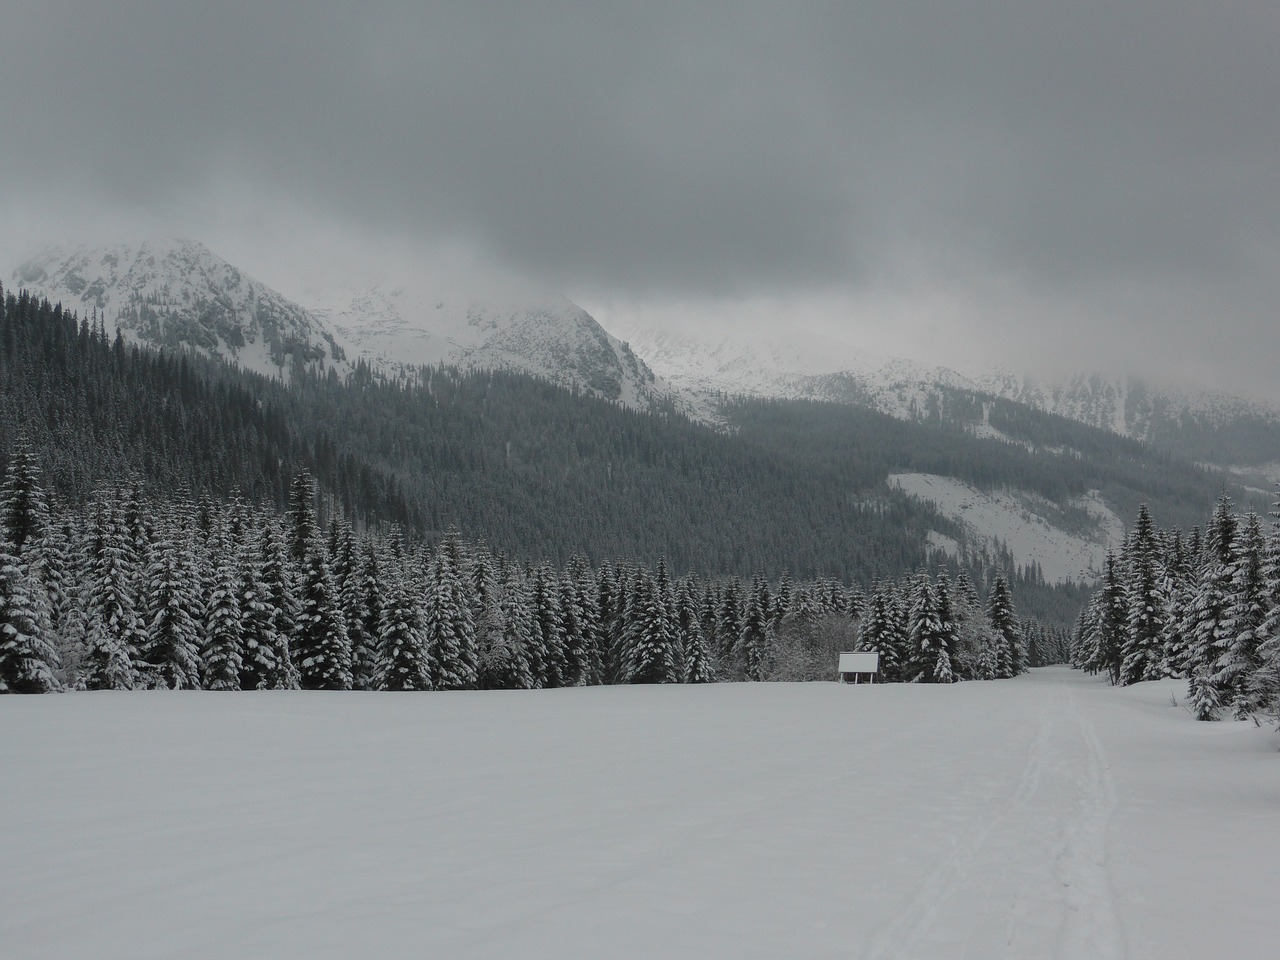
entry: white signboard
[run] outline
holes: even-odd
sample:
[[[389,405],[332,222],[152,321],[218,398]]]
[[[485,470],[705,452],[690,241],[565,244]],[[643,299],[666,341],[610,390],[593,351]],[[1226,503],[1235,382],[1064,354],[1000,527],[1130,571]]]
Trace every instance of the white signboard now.
[[[851,653],[840,653],[838,671],[842,674],[848,673],[871,674],[878,672],[879,652],[855,652]]]

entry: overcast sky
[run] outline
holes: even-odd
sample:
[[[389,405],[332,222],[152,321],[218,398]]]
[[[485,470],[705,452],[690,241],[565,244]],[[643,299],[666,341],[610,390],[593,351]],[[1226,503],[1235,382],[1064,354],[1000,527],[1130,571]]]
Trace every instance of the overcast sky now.
[[[876,350],[972,368],[987,361],[1040,370],[1087,365],[1187,377],[1280,399],[1280,3],[1257,2],[958,0],[761,4],[742,2],[555,3],[85,2],[6,0],[0,72],[0,276],[45,238],[163,231],[191,236],[292,297],[319,278],[401,273],[483,297],[487,288],[514,283],[563,293],[591,308],[608,328],[643,322],[673,328],[824,329]]]

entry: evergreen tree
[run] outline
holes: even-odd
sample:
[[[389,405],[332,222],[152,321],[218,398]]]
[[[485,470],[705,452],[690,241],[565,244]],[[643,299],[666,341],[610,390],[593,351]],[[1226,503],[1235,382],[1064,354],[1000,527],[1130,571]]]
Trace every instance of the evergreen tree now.
[[[1162,662],[1164,658],[1163,635],[1165,613],[1160,593],[1159,550],[1154,523],[1145,502],[1141,507],[1125,561],[1126,629],[1121,652],[1122,661],[1120,675],[1121,684],[1127,684],[1159,678],[1162,673]]]
[[[911,682],[950,682],[954,679],[946,647],[947,637],[943,624],[939,617],[937,599],[933,585],[927,574],[921,573],[915,579],[911,596],[911,608],[909,626],[909,644],[911,655],[908,678]]]
[[[86,632],[86,649],[83,681],[88,689],[132,689],[135,681],[134,651],[129,640],[137,634],[137,618],[128,574],[126,548],[110,502],[98,501],[93,536]]]
[[[639,684],[681,682],[682,676],[676,652],[675,624],[657,582],[641,572],[633,588],[629,613],[631,621],[630,629],[633,639],[630,650],[630,666],[628,682]]]
[[[531,580],[530,599],[537,625],[534,644],[537,654],[533,662],[538,686],[550,688],[564,686],[568,668],[565,645],[565,626],[560,604],[556,578],[548,563],[543,562],[533,571]]]
[[[484,621],[486,633],[481,644],[480,669],[480,685],[486,689],[529,689],[535,686],[535,678],[530,665],[528,653],[531,642],[530,634],[533,617],[523,580],[514,565],[507,572],[500,586],[489,594],[490,610]]]
[[[714,681],[714,675],[710,662],[710,655],[702,630],[702,623],[697,600],[696,583],[687,578],[681,582],[677,591],[676,602],[679,644],[684,653],[684,670],[683,681],[689,683],[707,683]]]
[[[297,620],[292,648],[302,689],[315,690],[350,690],[352,685],[350,648],[345,628],[345,621],[329,573],[328,566],[320,550],[316,549],[307,557],[301,607]]]
[[[1259,706],[1249,689],[1249,682],[1260,666],[1259,648],[1262,642],[1268,602],[1264,563],[1265,543],[1260,521],[1255,513],[1250,512],[1234,544],[1233,555],[1230,606],[1228,612],[1229,631],[1220,651],[1211,680],[1221,692],[1222,703],[1231,705],[1236,719],[1247,719]]]
[[[269,623],[264,629],[261,644],[250,664],[257,689],[300,689],[301,674],[293,656],[292,645],[299,628],[298,618],[302,612],[294,589],[295,575],[289,563],[283,535],[275,522],[268,520],[263,526],[260,559],[260,594]]]
[[[316,489],[314,479],[304,471],[294,478],[290,487],[289,504],[289,557],[298,569],[306,569],[312,553],[319,547],[319,523],[316,510]]]
[[[162,542],[154,552],[148,575],[150,594],[148,605],[150,621],[147,647],[143,653],[150,684],[169,689],[196,689],[200,688],[201,650],[200,626],[204,616],[197,583],[192,576],[188,559],[193,546],[184,531],[177,527],[177,518],[172,518],[173,527],[165,531]]]
[[[908,661],[907,638],[888,587],[882,583],[876,587],[867,606],[861,626],[859,649],[880,653],[879,670],[881,678],[889,683],[903,680]]]
[[[1000,574],[993,583],[988,598],[988,619],[996,641],[995,676],[1006,678],[1025,672],[1025,659],[1008,581]]]
[[[0,518],[11,555],[16,559],[22,558],[31,544],[41,539],[49,522],[47,502],[35,453],[28,439],[22,435],[12,444],[3,483],[0,487]]]
[[[210,540],[214,547],[214,564],[213,587],[206,614],[203,654],[203,687],[208,690],[220,691],[239,690],[241,686],[242,648],[242,618],[240,604],[241,585],[238,580],[238,559],[224,536],[220,534]]]
[[[43,586],[11,548],[5,531],[0,531],[0,693],[45,693],[58,687],[54,672],[59,666],[57,654],[49,639],[49,620]]]
[[[1213,520],[1204,537],[1204,549],[1193,599],[1187,613],[1187,644],[1188,696],[1197,720],[1216,720],[1220,708],[1230,703],[1230,690],[1220,681],[1219,661],[1230,645],[1233,633],[1232,612],[1234,588],[1237,523],[1228,497],[1224,495],[1219,501]]]
[[[403,576],[386,571],[391,580],[384,585],[386,601],[382,608],[380,625],[381,649],[379,661],[383,666],[375,681],[378,688],[393,691],[414,691],[431,689],[432,666],[430,659],[422,605],[417,591],[408,584]]]
[[[768,596],[762,576],[757,575],[747,596],[745,609],[742,616],[737,648],[745,663],[745,672],[748,680],[759,681],[767,679],[772,657],[773,639],[772,626],[767,614]]]
[[[432,686],[441,690],[474,688],[478,682],[474,630],[469,605],[455,565],[454,553],[445,541],[436,552],[435,557],[428,570],[425,586],[424,609],[424,630],[432,673]]]

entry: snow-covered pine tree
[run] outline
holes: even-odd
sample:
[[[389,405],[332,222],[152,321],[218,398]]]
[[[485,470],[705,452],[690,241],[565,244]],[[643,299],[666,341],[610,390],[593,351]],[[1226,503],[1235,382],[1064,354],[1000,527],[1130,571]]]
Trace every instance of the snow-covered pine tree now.
[[[919,573],[913,582],[910,598],[909,640],[910,656],[907,677],[911,682],[951,682],[953,676],[946,648],[947,637],[939,617],[937,599],[933,583],[927,574]]]
[[[55,672],[59,665],[56,651],[49,639],[49,621],[46,596],[43,585],[11,547],[6,532],[0,529],[0,692],[27,694],[48,692],[58,688]]]
[[[884,583],[877,583],[860,624],[859,649],[879,653],[879,671],[881,679],[887,682],[896,682],[903,679],[904,663],[906,658],[905,635],[901,625],[897,620],[893,602],[887,592],[888,588]]]
[[[297,619],[301,611],[295,590],[296,574],[289,562],[284,534],[275,520],[269,517],[262,525],[260,553],[258,591],[270,625],[264,629],[262,644],[249,666],[255,687],[259,689],[300,689],[301,676],[292,651],[293,639],[298,629]]]
[[[235,541],[238,570],[237,580],[240,585],[239,604],[241,615],[241,656],[240,685],[243,690],[266,689],[265,678],[271,673],[276,645],[273,636],[273,611],[267,598],[262,575],[263,550],[261,526],[246,517],[242,531]]]
[[[596,590],[601,626],[600,640],[602,667],[602,682],[609,684],[622,683],[628,668],[624,637],[626,597],[621,570],[605,562],[597,572]]]
[[[455,565],[454,554],[445,540],[437,550],[427,572],[424,599],[424,632],[431,669],[433,687],[444,690],[473,688],[477,685],[476,650],[474,631],[469,604]]]
[[[1229,633],[1217,659],[1212,681],[1220,689],[1222,702],[1231,706],[1235,719],[1246,719],[1259,707],[1249,687],[1249,681],[1256,673],[1261,663],[1259,649],[1268,612],[1267,587],[1264,570],[1265,541],[1259,517],[1251,510],[1238,532],[1233,551],[1231,593],[1231,604],[1228,613]]]
[[[533,616],[527,595],[526,584],[515,565],[510,565],[501,583],[489,593],[489,610],[484,618],[485,632],[481,645],[479,674],[481,687],[485,689],[529,689],[536,685],[528,654]]]
[[[564,686],[586,686],[589,672],[589,656],[586,648],[588,642],[583,632],[582,615],[572,574],[567,570],[554,580],[557,593],[557,604],[561,615],[564,661],[564,672],[562,680]]]
[[[719,640],[717,635],[718,625],[719,588],[715,582],[709,581],[705,584],[699,607],[699,616],[704,640],[709,656],[715,651],[719,649]]]
[[[784,570],[779,585],[777,593],[769,603],[767,613],[770,621],[776,628],[780,627],[784,619],[792,608],[793,598],[793,587],[789,571]]]
[[[680,648],[684,651],[683,681],[689,683],[708,683],[714,680],[708,647],[702,632],[702,625],[697,595],[697,582],[691,578],[685,578],[678,586],[676,598],[677,624]]]
[[[630,666],[628,682],[638,684],[665,683],[678,683],[683,679],[677,656],[674,618],[663,597],[657,582],[642,571],[637,578],[631,597],[629,614],[632,621],[629,630],[633,638],[630,650]]]
[[[1259,664],[1248,684],[1251,700],[1259,711],[1280,725],[1280,502],[1275,502],[1271,513],[1272,523],[1268,534],[1263,566],[1266,614],[1258,631],[1259,642],[1257,651]]]
[[[1165,614],[1160,588],[1160,552],[1155,525],[1147,506],[1144,502],[1140,507],[1137,522],[1128,543],[1129,548],[1124,568],[1127,620],[1121,655],[1120,682],[1125,685],[1159,678],[1162,674],[1162,663],[1164,658],[1163,633]]]
[[[82,552],[72,550],[73,543],[78,547],[81,542],[80,532],[70,517],[63,516],[50,523],[35,549],[35,569],[45,589],[48,605],[50,628],[49,638],[55,649],[61,668],[57,673],[61,683],[66,685],[79,675],[84,649],[84,613],[81,593],[84,579],[75,558]]]
[[[771,666],[774,642],[774,631],[768,616],[768,592],[763,577],[757,574],[747,595],[745,608],[742,616],[737,649],[743,661],[747,679],[755,681],[767,680]]]
[[[939,653],[934,670],[934,682],[945,683],[955,682],[957,678],[953,664],[957,645],[957,626],[954,607],[951,597],[950,581],[945,572],[938,575],[935,587],[935,607],[939,632]]]
[[[291,649],[303,690],[351,690],[351,654],[342,613],[323,553],[317,546],[306,559],[300,612],[297,618]]]
[[[92,551],[86,621],[86,651],[83,663],[83,682],[88,689],[133,689],[135,682],[134,658],[138,652],[130,648],[130,641],[137,633],[137,616],[128,567],[127,549],[110,498],[100,498],[95,507],[91,546]]]
[[[549,688],[563,686],[568,670],[565,645],[565,627],[559,599],[556,577],[549,564],[545,562],[533,570],[530,582],[530,600],[538,627],[535,636],[537,654],[533,660],[540,686]]]
[[[738,645],[742,630],[743,605],[742,598],[743,590],[741,582],[736,576],[728,580],[720,594],[720,601],[717,613],[717,622],[716,635],[718,639],[718,646],[716,651],[723,662],[733,664],[738,658]]]
[[[240,604],[241,588],[237,553],[229,541],[225,530],[220,526],[210,540],[213,572],[211,593],[205,614],[204,637],[202,652],[202,676],[204,689],[216,691],[240,690],[241,686],[240,674],[242,663],[242,614]]]
[[[376,690],[381,667],[381,646],[379,638],[382,618],[382,607],[385,603],[383,578],[380,572],[379,551],[369,539],[357,548],[353,548],[353,571],[347,581],[342,597],[352,655],[353,690]]]
[[[581,682],[586,685],[597,685],[603,682],[604,671],[603,656],[603,628],[599,611],[594,577],[583,558],[577,558],[571,561],[566,577],[573,585],[575,609],[578,622],[579,647],[574,656],[579,664]]]
[[[198,583],[191,575],[188,558],[194,548],[189,535],[172,511],[152,551],[152,560],[147,578],[149,594],[147,608],[149,621],[148,640],[143,656],[148,684],[169,689],[199,689],[201,668],[201,624],[205,618]]]
[[[1203,555],[1192,600],[1187,614],[1188,630],[1187,663],[1190,705],[1198,720],[1217,720],[1220,709],[1230,703],[1229,690],[1215,679],[1219,669],[1218,663],[1232,640],[1232,612],[1235,574],[1235,544],[1238,527],[1229,496],[1223,495],[1219,501],[1212,521],[1205,533]]]
[[[993,582],[988,598],[988,620],[995,637],[997,645],[995,660],[998,677],[1006,678],[1016,676],[1026,671],[1026,655],[1022,645],[1008,580],[1002,575],[998,575]]]
[[[304,470],[294,478],[290,487],[288,519],[288,544],[289,558],[299,570],[306,569],[310,556],[319,545],[320,532],[316,508],[316,489],[314,479]]]
[[[1097,597],[1098,603],[1097,614],[1092,624],[1091,656],[1085,667],[1092,672],[1105,672],[1113,685],[1120,682],[1123,646],[1127,631],[1128,615],[1124,589],[1117,557],[1110,550],[1107,555],[1102,588]]]
[[[379,632],[381,643],[379,659],[381,669],[376,679],[377,688],[392,691],[417,691],[431,689],[432,672],[425,627],[421,596],[406,580],[405,576],[398,570],[384,566],[383,602]]]
[[[10,554],[16,559],[23,558],[29,546],[40,540],[49,524],[48,504],[41,480],[41,473],[34,449],[26,435],[20,435],[11,446],[3,482],[0,486],[0,528],[7,541]]]

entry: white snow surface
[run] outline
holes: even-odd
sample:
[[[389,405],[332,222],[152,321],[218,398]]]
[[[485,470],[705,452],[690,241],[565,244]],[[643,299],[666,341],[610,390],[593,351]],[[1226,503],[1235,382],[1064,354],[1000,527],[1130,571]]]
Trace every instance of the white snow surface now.
[[[1275,734],[1246,723],[1198,724],[1179,706],[1183,685],[1172,681],[1118,689],[1064,668],[1046,668],[1015,680],[949,685],[738,684],[450,694],[216,693],[104,693],[0,698],[0,926],[6,960],[34,958],[396,957],[503,958],[1060,958],[1267,957],[1278,929],[1273,900],[1280,877],[1280,763]]]
[[[1068,505],[1088,513],[1094,528],[1086,533],[1070,533],[1051,522],[1058,508],[1047,499],[1026,491],[985,492],[957,478],[918,473],[890,474],[888,483],[923,501],[932,502],[940,513],[965,527],[967,544],[991,547],[1001,541],[1020,564],[1039,563],[1047,582],[1091,582],[1104,570],[1107,551],[1119,546],[1126,525],[1094,491]],[[940,535],[930,544],[955,553],[947,544],[955,544]]]

